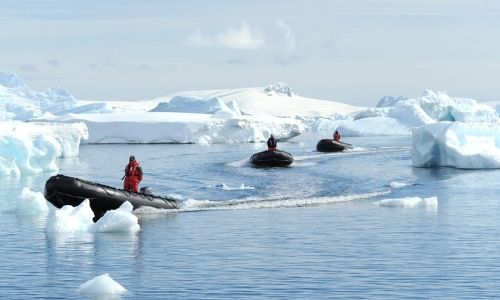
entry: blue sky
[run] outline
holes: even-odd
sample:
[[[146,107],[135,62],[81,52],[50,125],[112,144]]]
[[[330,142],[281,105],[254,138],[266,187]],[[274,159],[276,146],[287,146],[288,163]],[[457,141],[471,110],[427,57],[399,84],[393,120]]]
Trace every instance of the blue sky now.
[[[36,91],[55,86],[64,88],[80,99],[105,100],[130,100],[149,99],[179,91],[250,87],[285,81],[298,95],[359,105],[373,106],[384,95],[413,97],[421,95],[424,89],[447,91],[450,96],[473,98],[482,101],[500,100],[498,77],[500,70],[500,1],[489,0],[287,0],[241,0],[123,1],[1,0],[0,5],[0,71],[16,74]]]

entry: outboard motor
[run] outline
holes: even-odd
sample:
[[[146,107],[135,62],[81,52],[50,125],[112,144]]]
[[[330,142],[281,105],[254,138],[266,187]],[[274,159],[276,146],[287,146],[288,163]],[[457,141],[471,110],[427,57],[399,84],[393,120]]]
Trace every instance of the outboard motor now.
[[[148,195],[152,195],[153,193],[153,189],[150,187],[141,187],[140,189],[140,193],[142,193]]]

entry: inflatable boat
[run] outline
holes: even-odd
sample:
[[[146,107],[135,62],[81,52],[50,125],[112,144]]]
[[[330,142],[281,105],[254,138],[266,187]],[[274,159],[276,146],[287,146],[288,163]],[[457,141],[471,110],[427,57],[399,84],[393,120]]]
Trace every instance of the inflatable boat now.
[[[332,139],[322,139],[317,143],[316,147],[317,151],[324,152],[337,152],[342,151],[348,149],[352,149],[353,147],[351,144],[345,143],[339,141],[335,141]]]
[[[76,178],[59,174],[49,178],[45,185],[44,198],[58,208],[66,205],[70,205],[75,207],[81,204],[85,199],[89,199],[91,208],[95,215],[94,222],[103,216],[106,211],[119,208],[126,200],[132,204],[134,209],[144,206],[167,209],[177,209],[179,206],[175,199],[153,195],[150,188],[141,188],[141,193],[130,192],[120,189]]]
[[[293,163],[293,156],[289,153],[285,151],[279,150],[269,151],[271,150],[267,150],[257,153],[253,154],[250,159],[250,163],[256,166],[263,167],[283,167],[288,166]]]

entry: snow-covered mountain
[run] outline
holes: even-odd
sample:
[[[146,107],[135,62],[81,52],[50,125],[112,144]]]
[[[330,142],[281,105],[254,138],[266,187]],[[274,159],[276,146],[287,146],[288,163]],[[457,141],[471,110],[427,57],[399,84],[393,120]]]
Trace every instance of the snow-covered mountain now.
[[[293,93],[290,87],[284,83],[277,83],[262,87],[258,87],[238,89],[183,92],[165,96],[160,98],[160,104],[165,103],[171,103],[180,97],[187,102],[194,100],[203,101],[213,101],[213,99],[218,99],[222,102],[231,107],[238,107],[242,114],[251,115],[261,115],[265,114],[277,117],[322,117],[326,118],[341,115],[348,115],[363,110],[363,107],[358,107],[339,102],[302,97]]]

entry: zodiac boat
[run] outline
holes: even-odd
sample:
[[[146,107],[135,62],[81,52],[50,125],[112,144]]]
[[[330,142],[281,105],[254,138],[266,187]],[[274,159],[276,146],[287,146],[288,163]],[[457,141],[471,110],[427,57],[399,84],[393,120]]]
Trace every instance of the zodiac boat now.
[[[263,167],[283,167],[288,166],[293,163],[293,156],[289,153],[285,151],[279,150],[269,151],[271,150],[267,150],[257,153],[253,154],[250,159],[250,161],[253,165]]]
[[[351,144],[345,143],[339,141],[335,141],[332,139],[322,139],[317,143],[316,147],[317,151],[324,152],[337,152],[342,151],[346,149],[352,149],[353,147]]]
[[[178,209],[179,205],[175,199],[161,196],[153,195],[150,188],[143,187],[139,193],[131,192],[97,183],[92,182],[73,177],[58,174],[49,178],[45,185],[44,198],[58,208],[60,208],[65,205],[70,205],[75,207],[81,204],[85,199],[89,199],[91,208],[95,215],[94,222],[103,216],[106,211],[119,208],[125,201],[129,201],[133,206],[134,209],[144,206],[166,209]]]

